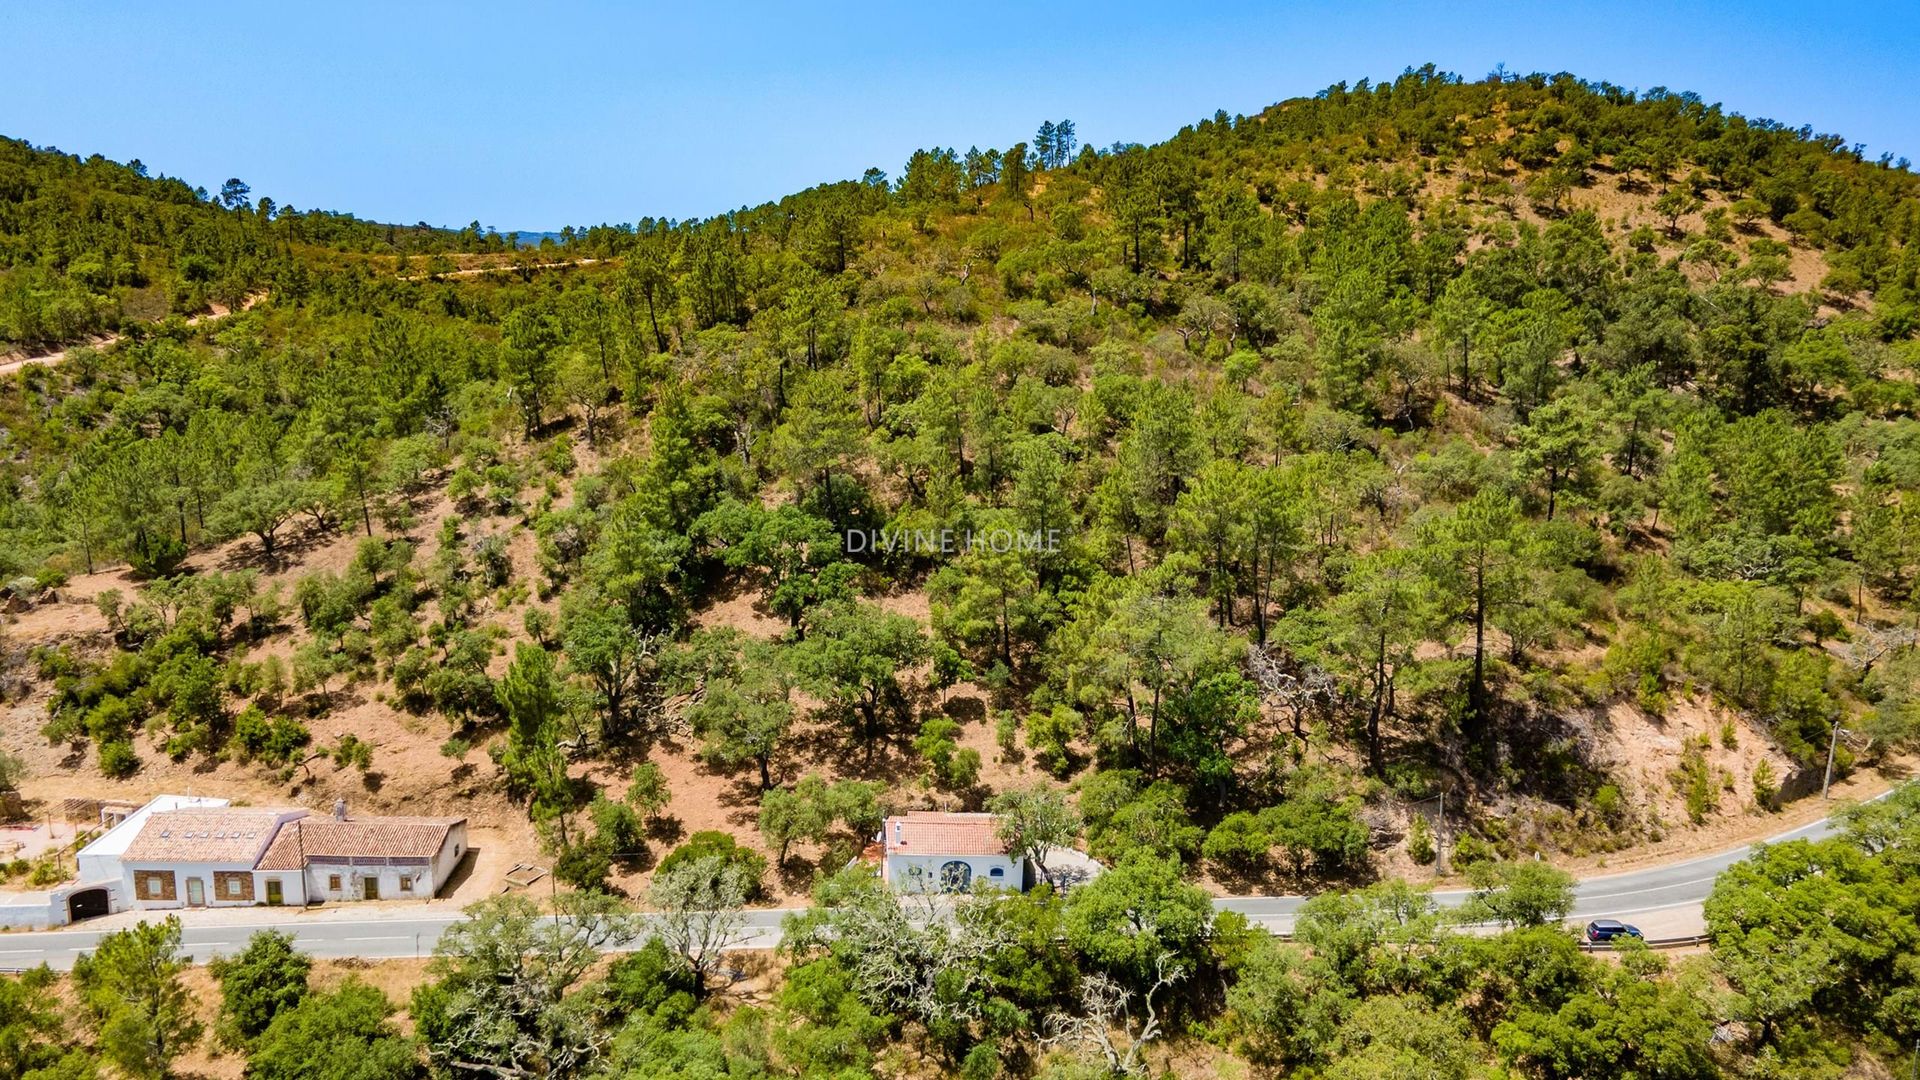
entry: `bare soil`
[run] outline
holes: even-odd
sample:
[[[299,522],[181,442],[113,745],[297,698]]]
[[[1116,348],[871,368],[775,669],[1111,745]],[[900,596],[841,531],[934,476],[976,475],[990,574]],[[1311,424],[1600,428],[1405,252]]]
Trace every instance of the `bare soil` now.
[[[30,777],[22,786],[31,813],[42,814],[72,796],[139,800],[164,792],[218,795],[258,805],[295,804],[323,811],[339,798],[368,814],[464,814],[485,853],[461,895],[476,897],[498,890],[513,863],[550,864],[522,806],[507,799],[483,744],[452,760],[440,751],[452,729],[444,719],[397,709],[390,683],[362,682],[293,703],[320,746],[350,732],[375,746],[373,767],[365,774],[313,760],[284,782],[277,769],[197,758],[174,763],[141,739],[142,769],[121,782],[100,777],[90,751],[75,755],[44,740],[49,686],[33,685],[25,699],[0,704],[0,745],[25,759]],[[1699,699],[1682,698],[1660,719],[1618,703],[1580,721],[1587,756],[1619,785],[1637,829],[1633,842],[1609,854],[1559,844],[1569,833],[1566,811],[1536,801],[1476,809],[1536,830],[1542,848],[1573,869],[1619,868],[1720,850],[1769,836],[1821,815],[1819,800],[1802,798],[1773,814],[1752,806],[1752,771],[1764,759],[1784,785],[1796,771],[1752,722]],[[934,693],[923,671],[908,674],[917,717],[942,713],[961,724],[960,742],[982,757],[980,782],[968,791],[945,791],[931,785],[906,736],[871,749],[856,746],[803,694],[790,751],[777,762],[775,781],[787,785],[807,775],[880,781],[888,809],[978,809],[993,792],[1036,783],[1062,785],[1036,768],[1023,746],[1003,751],[995,736],[1001,711],[988,688],[972,682]],[[692,832],[718,829],[773,857],[759,837],[759,781],[752,769],[726,774],[699,760],[694,740],[671,732],[638,752],[579,763],[574,770],[616,799],[624,796],[635,761],[652,760],[664,770],[674,798],[642,852],[616,865],[613,884],[632,895],[643,895],[656,859]],[[64,642],[103,652],[111,645],[95,600],[109,588],[131,598],[141,585],[118,567],[77,576],[56,590],[55,599],[0,618],[13,640],[30,645]],[[254,569],[289,593],[301,575],[341,571],[350,563],[363,534],[345,526],[323,532],[291,528],[274,560],[265,560],[256,540],[247,537],[198,551],[184,564],[187,571]],[[763,607],[757,585],[737,581],[691,620],[696,628],[728,626],[763,639],[786,633],[786,622]],[[1686,739],[1705,734],[1707,764],[1729,784],[1704,822],[1690,823],[1673,773]],[[787,904],[806,895],[817,873],[833,871],[857,838],[843,837],[831,849],[801,844],[769,878],[769,904]],[[467,535],[504,534],[515,583],[537,583],[540,573],[532,530],[516,515],[468,518]],[[552,610],[556,600],[524,599],[539,590],[527,589],[510,602],[498,591],[484,601],[477,621],[498,626],[503,640],[489,667],[496,677],[506,669],[529,603]],[[411,538],[423,565],[452,506],[441,492],[418,499]],[[883,609],[929,624],[932,606],[924,589],[903,589],[874,599]],[[1385,835],[1405,835],[1412,809],[1388,798],[1368,807],[1369,820]],[[1408,859],[1402,842],[1376,849],[1377,870],[1418,880],[1433,873]],[[289,656],[304,634],[296,625],[244,651],[248,657]],[[1836,788],[1841,797],[1875,793],[1900,773],[1850,776]],[[1353,762],[1341,747],[1317,744],[1308,756]],[[1266,717],[1265,731],[1282,732],[1289,723],[1277,714]],[[1273,880],[1257,887],[1294,891],[1306,883]],[[1246,889],[1249,883],[1219,882],[1221,892]],[[601,455],[582,446],[588,464]]]
[[[85,346],[100,351],[105,351],[117,345],[125,336],[118,334],[91,335],[86,341],[71,343],[56,350],[38,353],[15,352],[0,354],[0,378],[33,364],[59,364],[72,350]],[[186,324],[192,326],[223,318],[232,312],[227,305],[211,303],[208,311],[187,317]],[[242,311],[250,309],[265,297],[265,293],[257,293],[248,297],[241,307]]]

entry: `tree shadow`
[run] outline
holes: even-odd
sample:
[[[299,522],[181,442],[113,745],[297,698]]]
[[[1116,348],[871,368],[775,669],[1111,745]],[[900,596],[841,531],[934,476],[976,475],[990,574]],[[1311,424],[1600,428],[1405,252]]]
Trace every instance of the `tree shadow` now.
[[[798,894],[806,892],[817,878],[818,868],[811,862],[796,853],[789,853],[787,859],[771,867],[785,892]]]
[[[980,696],[971,694],[950,696],[940,703],[938,712],[943,715],[964,725],[984,722],[988,714],[986,703]]]
[[[321,526],[307,522],[276,542],[273,553],[269,555],[255,535],[249,541],[233,547],[219,562],[220,569],[231,571],[258,569],[270,574],[287,569],[340,534],[338,525]]]
[[[647,839],[668,846],[677,845],[687,834],[683,820],[676,815],[662,814],[645,823],[643,827],[643,836]]]

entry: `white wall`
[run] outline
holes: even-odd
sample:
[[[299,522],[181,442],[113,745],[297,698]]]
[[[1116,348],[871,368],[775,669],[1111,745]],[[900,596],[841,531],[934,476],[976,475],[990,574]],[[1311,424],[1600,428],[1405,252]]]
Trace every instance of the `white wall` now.
[[[12,894],[0,899],[0,927],[12,929],[45,929],[52,926],[64,925],[68,921],[65,897],[57,898],[50,893]]]
[[[351,902],[365,899],[365,879],[372,878],[378,882],[378,900],[431,898],[435,894],[432,863],[406,866],[353,866],[315,861],[306,869],[306,894],[315,902]],[[414,879],[411,890],[401,890],[402,877]],[[340,889],[331,889],[331,879],[337,875],[340,879]]]
[[[364,881],[371,876],[378,880],[379,900],[412,899],[431,899],[446,882],[468,852],[466,824],[462,822],[450,827],[439,852],[424,864],[401,866],[357,866],[325,863],[316,858],[310,862],[305,875],[306,895],[314,902],[347,902],[365,900]],[[402,877],[413,878],[411,889],[403,891],[400,886]],[[336,890],[330,887],[333,875],[340,876],[340,888]]]
[[[282,883],[282,906],[301,907],[306,905],[308,893],[305,871],[295,869],[271,871],[254,871],[255,903],[262,905],[268,904],[267,881],[278,880]]]
[[[973,885],[983,884],[1016,890],[1023,887],[1022,873],[1015,860],[1007,856],[950,856],[893,854],[886,857],[886,879],[895,889],[904,892],[937,892],[942,890],[941,869],[949,862],[963,862],[971,867]],[[993,878],[992,871],[997,868],[1003,872],[1001,877]]]
[[[188,906],[189,892],[189,879],[199,879],[203,885],[206,907],[252,906],[256,903],[264,903],[264,894],[256,880],[254,898],[241,900],[224,899],[218,895],[215,886],[215,872],[253,873],[253,859],[242,862],[208,863],[135,863],[123,861],[122,895],[131,906],[150,910],[184,908]],[[173,872],[175,876],[175,898],[171,900],[142,898],[135,885],[135,872]]]
[[[90,854],[84,849],[77,858],[78,869],[77,880],[84,882],[118,882],[123,878],[119,854]]]
[[[432,893],[437,893],[465,857],[469,849],[466,825],[464,821],[451,826],[440,851],[432,861]]]

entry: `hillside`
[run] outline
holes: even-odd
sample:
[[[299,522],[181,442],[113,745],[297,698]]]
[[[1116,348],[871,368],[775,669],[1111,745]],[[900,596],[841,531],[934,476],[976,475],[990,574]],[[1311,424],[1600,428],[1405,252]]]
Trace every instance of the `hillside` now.
[[[283,206],[234,177],[213,194],[179,179],[154,175],[138,160],[122,165],[97,156],[84,159],[0,137],[0,360],[157,321],[171,314],[194,315],[214,306],[237,307],[269,278],[325,261],[329,252],[442,253],[460,250],[506,250],[506,239],[474,225],[463,231],[373,223],[340,213]]]
[[[699,221],[576,227],[566,243],[510,253],[477,233],[408,232],[195,192],[128,167],[0,142],[0,340],[34,348],[121,329],[112,349],[77,348],[0,382],[0,732],[32,799],[212,788],[251,799],[472,814],[492,846],[581,888],[643,893],[659,860],[697,832],[724,831],[769,863],[763,902],[804,896],[861,850],[885,810],[992,807],[1069,790],[1091,854],[1167,889],[1316,891],[1547,860],[1613,866],[1754,839],[1813,812],[1828,761],[1861,792],[1900,776],[1920,735],[1920,419],[1920,181],[1903,162],[1865,160],[1838,138],[1747,119],[1688,94],[1635,93],[1562,75],[1465,82],[1429,68],[1191,125],[1157,146],[1080,147],[1066,122],[1005,150],[921,150],[894,180],[876,172]],[[931,1035],[950,1066],[991,1039],[971,1012]],[[254,297],[254,306],[199,325],[163,318]],[[1540,1075],[1629,1075],[1619,1063]]]

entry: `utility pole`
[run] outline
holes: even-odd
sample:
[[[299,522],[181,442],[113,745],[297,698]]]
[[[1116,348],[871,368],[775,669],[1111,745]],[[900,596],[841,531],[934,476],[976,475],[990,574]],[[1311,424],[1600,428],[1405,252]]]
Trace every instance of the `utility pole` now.
[[[1829,800],[1829,791],[1833,773],[1837,743],[1841,731],[1839,717],[1833,721],[1822,791],[1823,802]]]

